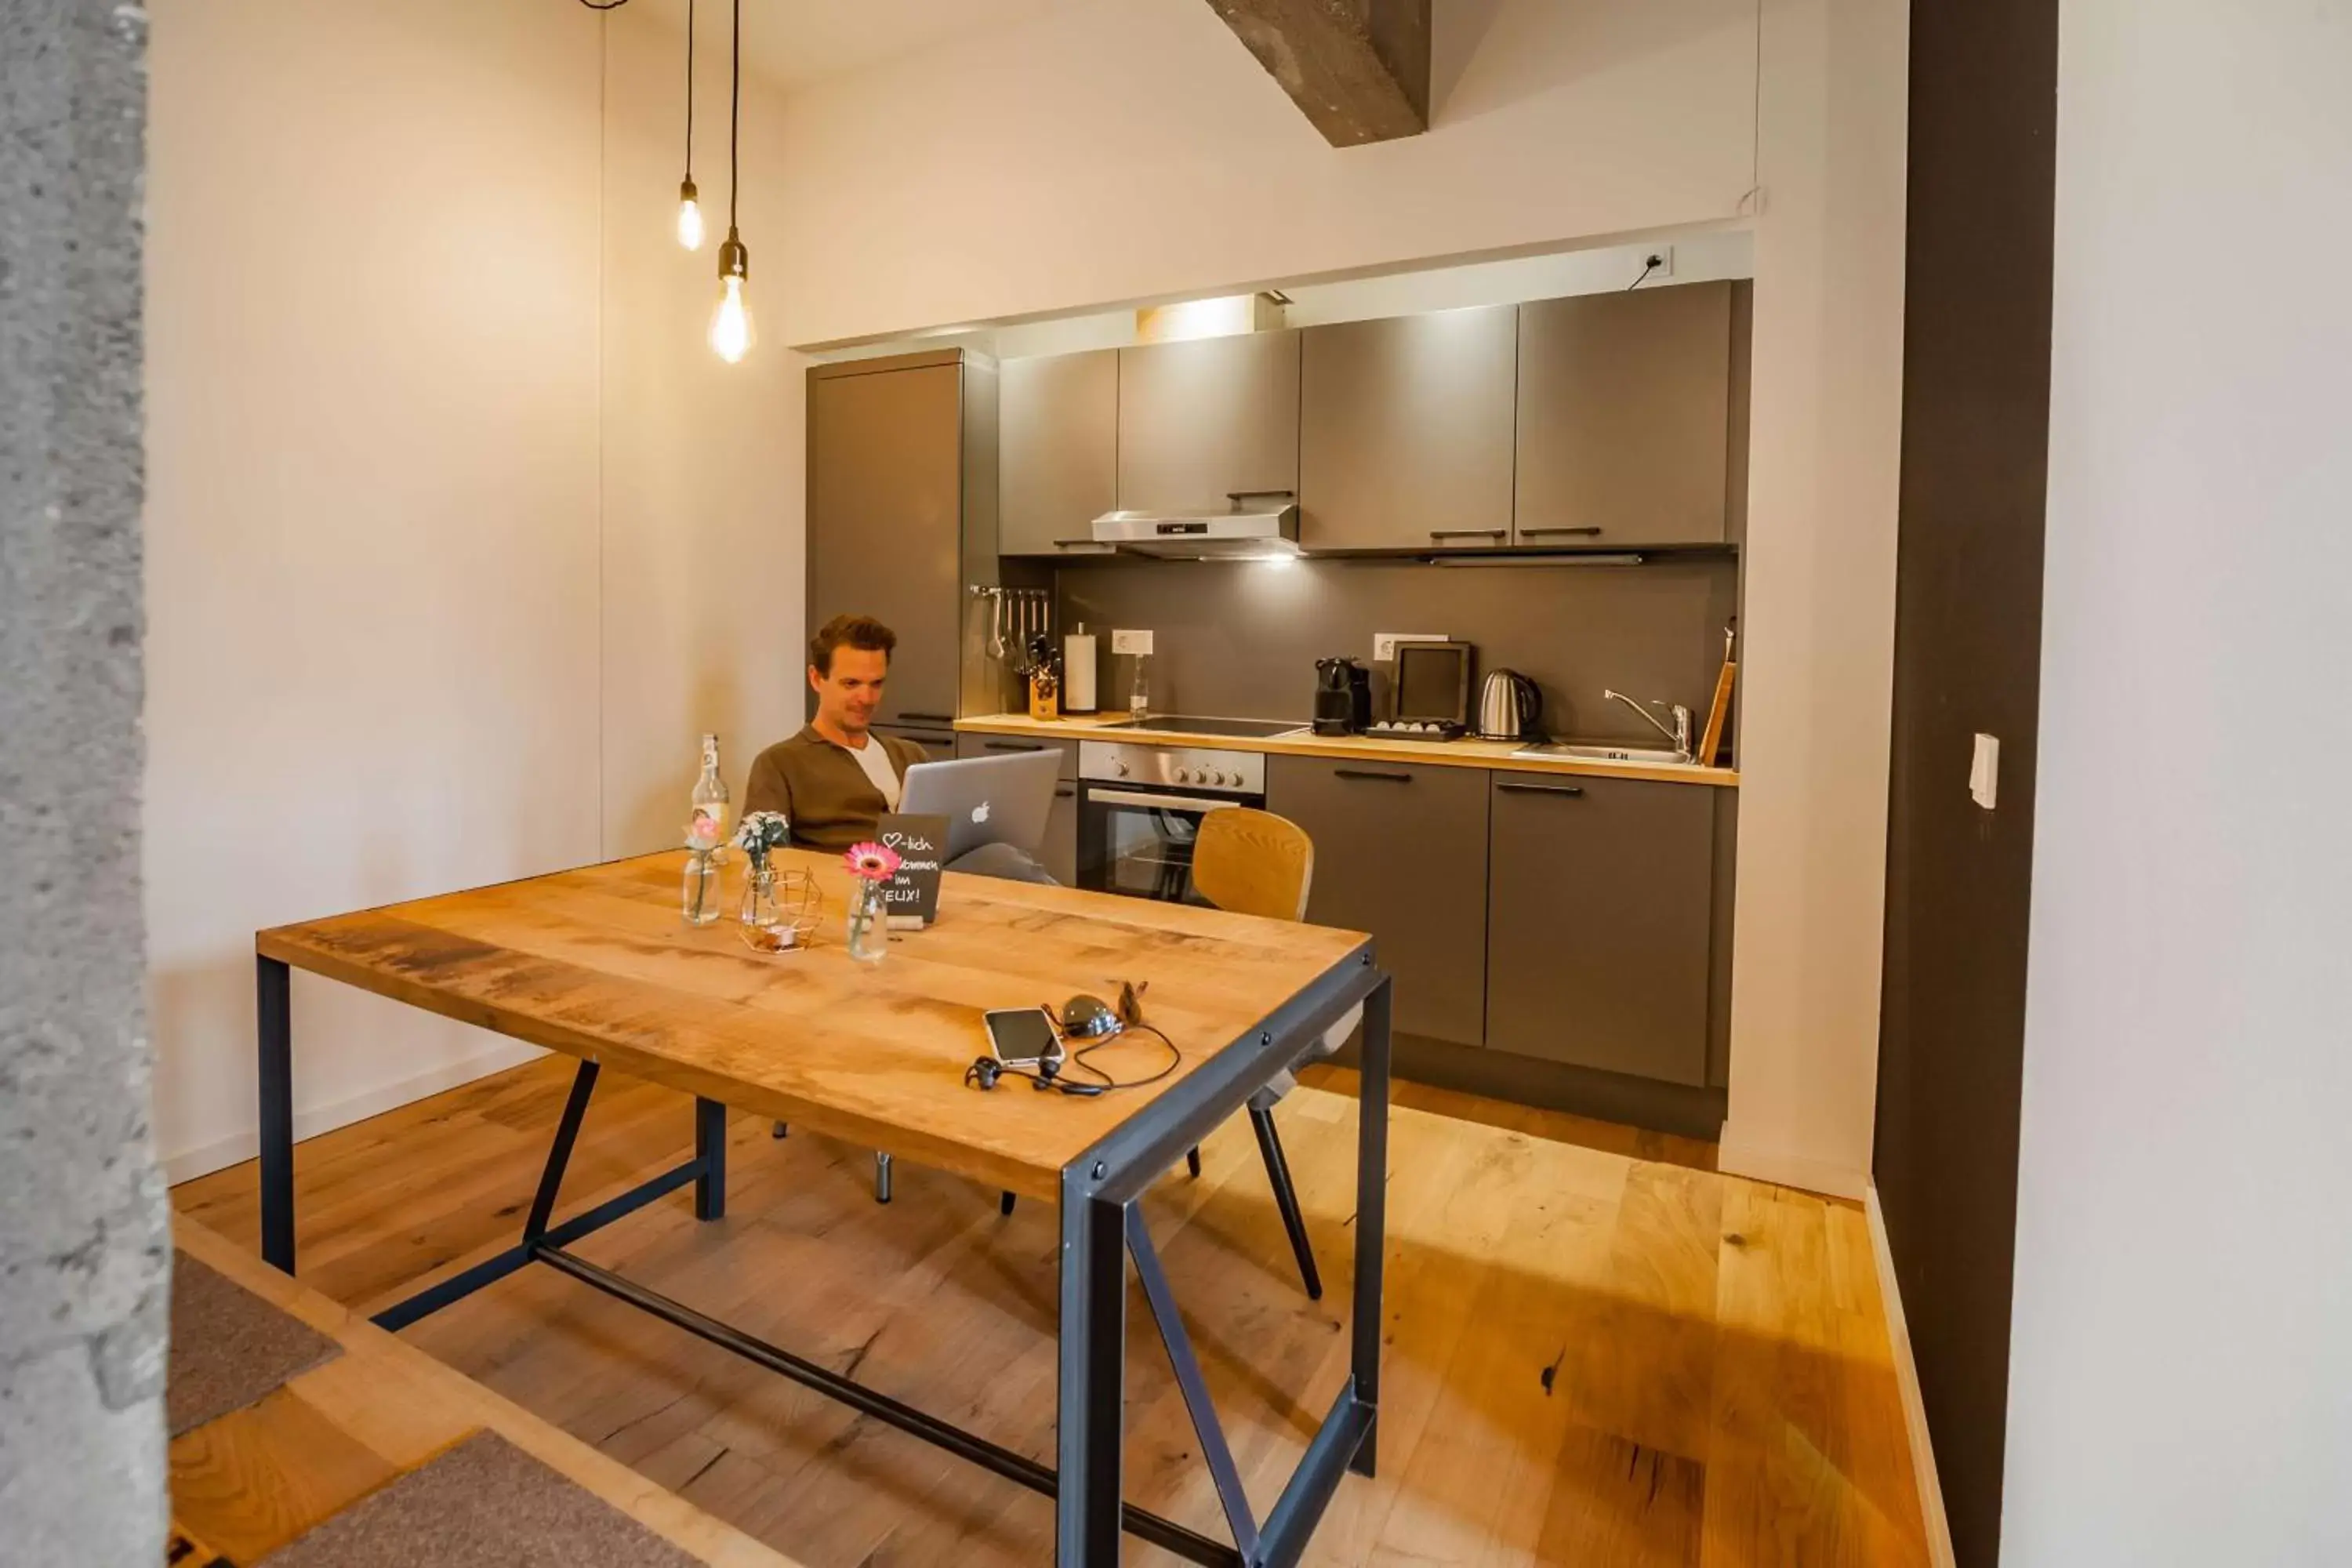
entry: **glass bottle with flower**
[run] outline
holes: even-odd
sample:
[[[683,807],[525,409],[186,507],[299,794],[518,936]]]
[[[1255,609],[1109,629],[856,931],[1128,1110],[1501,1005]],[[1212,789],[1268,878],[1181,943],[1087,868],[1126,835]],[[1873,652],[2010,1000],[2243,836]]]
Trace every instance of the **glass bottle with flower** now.
[[[717,922],[722,911],[721,874],[715,857],[720,847],[721,827],[710,815],[698,809],[688,827],[685,847],[688,853],[684,871],[682,913],[686,924],[692,928]]]
[[[772,852],[789,842],[789,823],[784,814],[774,812],[751,812],[740,818],[735,841],[744,852],[746,869],[739,916],[746,941],[757,950],[775,952],[792,944],[793,923],[779,903],[776,871],[771,861]]]
[[[862,842],[846,850],[844,860],[853,879],[851,898],[846,919],[848,951],[853,958],[868,963],[879,962],[887,951],[887,924],[884,889],[901,867],[901,858],[894,849],[876,842]]]

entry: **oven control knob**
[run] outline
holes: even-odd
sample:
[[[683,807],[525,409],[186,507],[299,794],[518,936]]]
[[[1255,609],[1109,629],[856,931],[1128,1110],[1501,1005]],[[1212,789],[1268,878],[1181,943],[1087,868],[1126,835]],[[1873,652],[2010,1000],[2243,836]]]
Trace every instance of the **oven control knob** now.
[[[1189,768],[1181,766],[1174,769],[1173,773],[1175,781],[1180,784],[1189,784],[1194,782],[1192,771]]]
[[[1237,774],[1220,773],[1213,776],[1211,782],[1218,785],[1230,788],[1238,786],[1241,781]]]
[[[1112,765],[1114,773],[1120,777],[1127,777],[1130,771],[1129,765],[1126,760],[1115,760]]]

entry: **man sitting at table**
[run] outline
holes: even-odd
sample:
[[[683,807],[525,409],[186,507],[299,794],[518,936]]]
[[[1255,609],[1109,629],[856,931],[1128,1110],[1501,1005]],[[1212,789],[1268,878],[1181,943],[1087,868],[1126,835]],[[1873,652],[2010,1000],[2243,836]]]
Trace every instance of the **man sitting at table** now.
[[[897,639],[891,629],[868,616],[841,615],[827,622],[810,641],[806,679],[818,700],[816,715],[800,732],[761,752],[752,763],[743,800],[744,812],[778,811],[787,816],[794,846],[841,850],[874,836],[881,814],[898,809],[906,767],[929,759],[925,749],[913,742],[871,732]],[[1028,853],[1009,844],[992,843],[974,849],[949,865],[950,870],[1048,884],[1055,879]]]

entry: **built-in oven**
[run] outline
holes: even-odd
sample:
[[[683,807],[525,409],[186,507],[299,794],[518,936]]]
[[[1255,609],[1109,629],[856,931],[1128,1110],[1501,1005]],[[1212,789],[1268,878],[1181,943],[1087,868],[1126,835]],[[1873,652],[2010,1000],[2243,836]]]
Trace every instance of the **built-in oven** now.
[[[1200,824],[1209,813],[1233,806],[1264,807],[1265,759],[1262,753],[1218,749],[1085,741],[1079,745],[1077,798],[1077,880],[1083,889],[1174,902],[1206,903],[1192,884],[1192,855]]]

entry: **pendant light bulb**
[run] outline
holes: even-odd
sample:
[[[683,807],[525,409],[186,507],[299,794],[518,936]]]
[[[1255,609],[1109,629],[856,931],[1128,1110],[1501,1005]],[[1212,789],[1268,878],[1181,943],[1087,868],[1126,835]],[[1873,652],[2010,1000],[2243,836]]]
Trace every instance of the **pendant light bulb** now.
[[[698,199],[697,187],[690,179],[680,186],[680,204],[677,214],[677,239],[682,247],[689,251],[698,250],[705,237],[705,227]]]
[[[743,295],[748,268],[748,252],[733,227],[719,252],[720,299],[711,319],[709,333],[709,347],[728,363],[740,363],[754,343],[756,336],[751,316]]]

